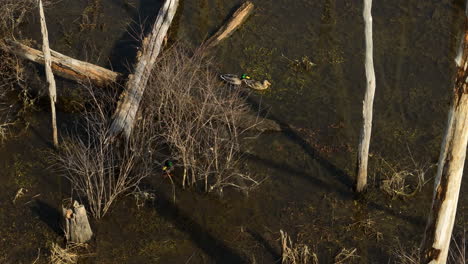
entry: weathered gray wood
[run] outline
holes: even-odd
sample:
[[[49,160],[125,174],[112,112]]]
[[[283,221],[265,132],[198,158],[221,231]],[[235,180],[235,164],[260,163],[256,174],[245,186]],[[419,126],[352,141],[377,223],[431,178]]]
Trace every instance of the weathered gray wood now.
[[[93,234],[88,219],[86,210],[84,206],[79,204],[77,201],[73,201],[73,207],[69,208],[62,207],[62,211],[64,220],[64,228],[65,236],[68,242],[81,243],[85,243],[90,240]]]
[[[113,116],[113,121],[110,128],[111,136],[114,137],[123,132],[124,136],[128,139],[132,131],[136,114],[150,75],[157,57],[160,52],[162,44],[178,7],[178,0],[166,0],[164,4],[159,11],[157,18],[151,33],[143,39],[140,55],[135,70],[134,74],[130,75],[126,85],[126,89],[123,93],[118,103],[117,108]]]
[[[64,78],[70,79],[72,80],[85,82],[90,81],[98,85],[104,85],[116,82],[121,76],[121,74],[96,65],[75,59],[50,49],[51,57],[51,67],[54,73]],[[10,53],[31,61],[44,65],[44,53],[13,40],[6,39],[0,44],[0,48],[6,52]]]
[[[40,20],[41,26],[41,30],[43,41],[43,49],[46,78],[49,85],[49,92],[51,107],[52,120],[53,140],[54,146],[57,147],[58,145],[58,140],[56,120],[55,104],[56,102],[56,85],[54,76],[52,72],[51,65],[51,53],[49,47],[48,33],[43,8],[42,0],[38,0],[39,8]]]
[[[240,6],[228,21],[228,22],[223,25],[217,32],[202,45],[207,48],[212,48],[217,45],[223,40],[228,37],[236,30],[242,25],[252,12],[254,8],[254,4],[248,0]]]
[[[462,179],[468,140],[468,70],[468,14],[466,14],[465,29],[462,41],[462,45],[456,58],[457,68],[457,72],[451,105],[449,111],[447,125],[442,144],[438,165],[438,169],[435,181],[433,199],[431,210],[429,215],[421,250],[423,263],[438,264],[446,263],[454,224]]]
[[[364,0],[364,8],[363,15],[365,23],[365,41],[366,45],[365,66],[367,86],[363,103],[363,127],[361,131],[358,155],[358,162],[356,191],[361,192],[366,188],[367,182],[367,173],[368,157],[370,142],[372,125],[373,105],[375,90],[375,83],[376,85],[373,58],[373,50],[372,27],[372,19],[371,12],[372,0]]]

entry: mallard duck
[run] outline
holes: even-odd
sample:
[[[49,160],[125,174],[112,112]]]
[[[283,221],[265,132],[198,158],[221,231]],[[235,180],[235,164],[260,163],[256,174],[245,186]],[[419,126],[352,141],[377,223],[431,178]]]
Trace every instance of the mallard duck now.
[[[233,85],[241,85],[243,80],[249,80],[252,78],[246,74],[242,74],[241,78],[234,74],[223,74],[219,76],[221,77],[220,78],[226,82]]]
[[[266,90],[271,84],[268,80],[264,80],[263,82],[253,80],[249,80],[245,79],[243,81],[245,82],[247,86],[255,90]]]
[[[164,174],[164,177],[171,176],[171,173],[174,169],[174,165],[172,161],[168,160],[164,162],[164,166],[163,166],[162,170]]]
[[[242,83],[242,79],[237,76],[238,75],[232,74],[223,74],[219,76],[221,77],[220,78],[226,82],[233,85],[241,85]]]

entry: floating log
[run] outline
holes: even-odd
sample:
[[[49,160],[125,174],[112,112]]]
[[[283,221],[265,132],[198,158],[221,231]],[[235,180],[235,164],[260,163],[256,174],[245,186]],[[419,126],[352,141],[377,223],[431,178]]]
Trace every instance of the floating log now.
[[[85,207],[74,200],[73,206],[69,207],[62,207],[62,210],[64,222],[64,228],[65,236],[68,242],[81,243],[85,243],[90,240],[93,234],[88,219]]]
[[[52,72],[51,65],[51,54],[49,46],[48,33],[43,9],[42,0],[39,0],[39,10],[40,18],[41,30],[43,41],[43,49],[46,78],[49,86],[49,94],[51,106],[52,123],[53,137],[53,142],[55,147],[58,147],[58,138],[56,120],[56,113],[55,109],[56,97],[56,85],[54,76]]]
[[[254,8],[254,4],[248,0],[240,6],[235,12],[229,20],[211,37],[202,45],[206,48],[212,48],[217,45],[223,40],[231,35],[234,31],[238,29],[243,22],[247,19],[252,12]]]
[[[126,85],[126,90],[122,93],[121,98],[118,103],[116,111],[113,116],[113,121],[110,128],[111,138],[123,133],[126,139],[129,138],[134,125],[136,114],[149,78],[157,57],[159,55],[163,41],[166,36],[167,32],[176,12],[179,0],[166,0],[164,4],[159,11],[157,18],[151,33],[143,39],[141,50],[138,57],[138,62],[135,68],[134,74],[130,75]]]
[[[75,59],[50,49],[51,57],[51,67],[54,73],[64,78],[83,82],[91,81],[98,85],[106,85],[117,81],[121,76],[121,74],[96,65]],[[44,53],[36,49],[32,48],[10,39],[6,39],[0,44],[0,48],[6,52],[10,53],[31,61],[44,65]]]

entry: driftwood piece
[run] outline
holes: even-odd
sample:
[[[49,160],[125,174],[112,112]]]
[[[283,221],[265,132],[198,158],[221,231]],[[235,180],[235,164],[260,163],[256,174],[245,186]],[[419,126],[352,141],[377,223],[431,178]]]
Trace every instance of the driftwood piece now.
[[[124,136],[128,139],[133,128],[135,118],[148,80],[157,57],[159,55],[163,41],[166,36],[167,32],[176,12],[179,0],[166,0],[164,4],[159,11],[157,18],[151,33],[143,39],[141,50],[135,70],[134,74],[130,75],[126,85],[126,89],[119,100],[116,111],[113,116],[113,121],[110,129],[111,137],[114,137],[123,132]]]
[[[54,73],[64,78],[71,79],[77,81],[91,81],[98,85],[103,85],[115,82],[121,77],[121,74],[96,65],[75,59],[50,49],[51,57],[51,67]],[[6,39],[0,44],[0,48],[6,52],[10,53],[31,61],[44,65],[44,53],[13,40]]]
[[[62,207],[62,211],[64,220],[64,228],[65,236],[68,242],[80,243],[84,243],[90,240],[93,234],[88,219],[85,207],[81,205],[75,200],[72,207],[68,208]]]
[[[217,45],[223,40],[231,35],[249,16],[252,12],[254,8],[254,4],[248,0],[240,6],[228,21],[228,22],[223,25],[218,31],[202,45],[206,48],[212,48]]]

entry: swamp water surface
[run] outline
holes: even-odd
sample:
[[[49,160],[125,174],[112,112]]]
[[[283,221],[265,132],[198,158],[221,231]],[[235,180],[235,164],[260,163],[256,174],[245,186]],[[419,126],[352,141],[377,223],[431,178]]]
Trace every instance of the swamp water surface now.
[[[461,23],[462,1],[377,1],[373,5],[374,31],[374,58],[377,82],[370,165],[370,189],[366,197],[356,200],[352,190],[356,150],[361,122],[361,103],[365,89],[362,1],[344,0],[255,0],[255,12],[240,29],[218,47],[214,54],[220,73],[247,73],[258,79],[269,79],[273,84],[270,90],[252,95],[252,102],[269,110],[269,117],[283,124],[284,132],[265,134],[245,142],[246,165],[251,172],[268,179],[248,196],[227,190],[223,197],[177,189],[177,203],[172,203],[171,185],[159,175],[151,179],[157,198],[139,209],[131,196],[120,198],[103,219],[92,223],[96,235],[91,244],[89,255],[81,259],[81,263],[275,263],[280,257],[279,229],[283,229],[297,241],[309,245],[322,263],[331,263],[342,248],[356,248],[359,256],[350,263],[387,263],[391,256],[391,249],[399,243],[408,249],[421,241],[431,197],[432,181],[413,197],[392,199],[378,188],[385,171],[391,170],[382,159],[392,166],[411,166],[411,156],[418,164],[437,162],[451,91],[457,33]],[[47,158],[50,149],[49,110],[45,103],[24,118],[29,127],[1,146],[0,209],[0,263],[32,263],[40,250],[38,263],[45,263],[51,242],[63,242],[58,224],[60,202],[71,194],[65,179],[52,170]],[[132,20],[150,26],[162,1],[137,0],[63,0],[46,9],[51,48],[73,57],[125,72],[132,63],[138,44],[128,32]],[[228,0],[183,0],[170,31],[170,39],[196,46],[216,30],[241,2]],[[74,113],[65,105],[73,103],[59,97],[58,125],[62,132],[67,130]],[[456,229],[466,228],[467,201],[465,176],[458,208]],[[40,42],[37,17],[31,16],[21,36]],[[28,193],[13,204],[12,200],[19,188],[28,188]],[[58,89],[76,87],[70,82],[59,78]],[[45,80],[39,66],[31,66],[38,72],[45,88]],[[302,60],[316,63],[311,69],[303,66]],[[428,171],[427,177],[433,177],[433,169]]]

